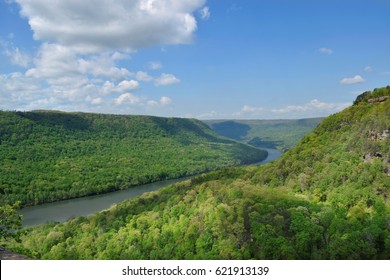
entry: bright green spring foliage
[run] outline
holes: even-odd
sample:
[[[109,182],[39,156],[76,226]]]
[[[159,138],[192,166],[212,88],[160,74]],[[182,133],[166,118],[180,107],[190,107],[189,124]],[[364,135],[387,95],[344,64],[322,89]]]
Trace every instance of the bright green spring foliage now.
[[[367,101],[357,102],[352,106],[327,118],[310,134],[304,137],[299,145],[285,154],[277,161],[258,170],[253,177],[253,182],[275,187],[282,186],[287,186],[295,192],[308,197],[314,201],[325,202],[337,206],[348,208],[360,203],[369,207],[373,205],[373,201],[380,199],[386,203],[389,194],[390,178],[390,104],[390,86],[363,94],[368,99],[373,100],[368,96],[384,96],[384,101],[371,103]],[[361,99],[360,95],[357,100]]]
[[[20,203],[16,203],[12,205],[6,205],[0,206],[0,241],[11,239],[19,240],[20,231],[21,227],[22,216],[17,213],[17,211],[20,207]]]
[[[21,201],[22,205],[30,205],[108,192],[146,183],[196,174],[225,167],[260,161],[266,157],[267,153],[217,135],[203,123],[194,119],[163,118],[144,116],[134,116],[54,112],[56,111],[0,112],[0,205]]]
[[[272,163],[258,167],[232,168],[215,171],[116,205],[106,211],[86,217],[80,217],[61,224],[43,225],[28,229],[22,241],[23,251],[32,257],[47,259],[390,259],[390,210],[389,193],[390,183],[389,160],[390,98],[374,102],[368,101],[371,94],[377,97],[390,95],[390,87],[366,93],[363,100],[339,113],[326,118],[313,133],[309,134],[294,148]]]

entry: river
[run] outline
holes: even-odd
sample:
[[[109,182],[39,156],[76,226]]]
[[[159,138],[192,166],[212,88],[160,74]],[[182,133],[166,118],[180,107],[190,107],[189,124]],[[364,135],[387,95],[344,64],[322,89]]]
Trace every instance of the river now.
[[[84,216],[104,210],[117,203],[140,195],[146,192],[154,191],[164,187],[183,180],[184,179],[177,179],[173,180],[170,180],[132,187],[128,189],[109,193],[91,196],[44,204],[21,209],[19,213],[23,215],[22,226],[32,226],[53,221],[60,222],[66,221],[70,218],[78,216]],[[274,160],[281,156],[281,152],[275,149],[261,148],[268,152],[268,157],[257,165],[266,163]]]

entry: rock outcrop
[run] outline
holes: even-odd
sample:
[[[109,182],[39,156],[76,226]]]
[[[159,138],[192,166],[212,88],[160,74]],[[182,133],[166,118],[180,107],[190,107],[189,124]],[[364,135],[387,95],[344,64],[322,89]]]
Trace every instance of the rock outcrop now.
[[[26,260],[30,259],[26,256],[19,254],[13,252],[5,248],[0,246],[0,260]]]

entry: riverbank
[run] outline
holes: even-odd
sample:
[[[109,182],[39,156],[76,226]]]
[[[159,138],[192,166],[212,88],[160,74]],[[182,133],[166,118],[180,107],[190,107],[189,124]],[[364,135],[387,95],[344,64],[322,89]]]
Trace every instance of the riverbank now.
[[[133,198],[143,194],[144,193],[154,191],[181,181],[188,179],[189,177],[184,178],[169,180],[143,185],[132,187],[128,189],[96,195],[72,199],[23,208],[19,212],[19,214],[23,215],[22,225],[23,227],[36,225],[51,222],[64,222],[71,218],[79,216],[86,216],[101,211],[127,199]],[[251,165],[259,165],[267,163],[276,159],[281,156],[281,152],[275,149],[271,149],[263,148],[269,153],[266,159],[260,162]]]

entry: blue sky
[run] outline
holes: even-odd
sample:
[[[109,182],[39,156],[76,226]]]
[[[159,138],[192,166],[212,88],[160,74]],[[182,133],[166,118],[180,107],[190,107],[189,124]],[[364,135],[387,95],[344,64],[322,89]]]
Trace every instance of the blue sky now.
[[[299,118],[325,116],[341,110],[352,103],[358,93],[390,84],[390,0],[353,1],[279,0],[102,0],[98,1],[60,0],[0,0],[0,110],[20,110],[51,109],[55,110],[185,117],[205,119],[256,119]]]

